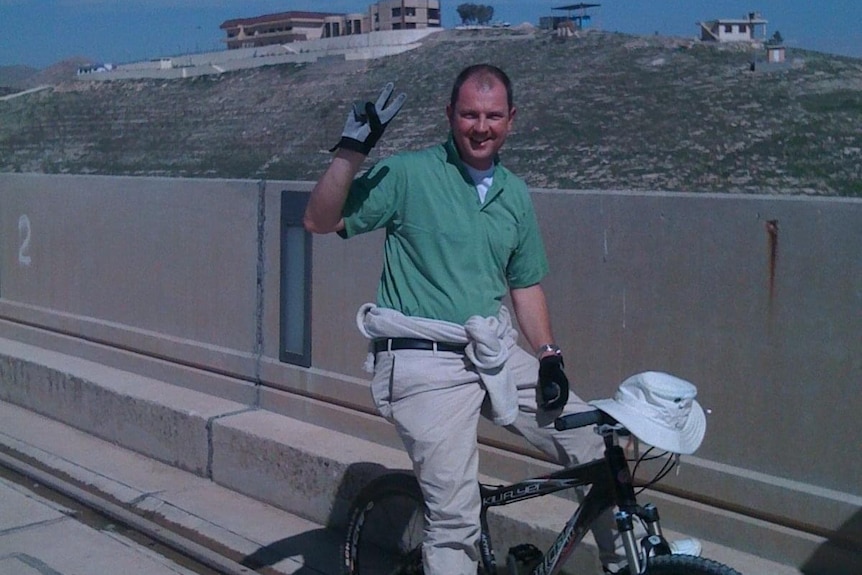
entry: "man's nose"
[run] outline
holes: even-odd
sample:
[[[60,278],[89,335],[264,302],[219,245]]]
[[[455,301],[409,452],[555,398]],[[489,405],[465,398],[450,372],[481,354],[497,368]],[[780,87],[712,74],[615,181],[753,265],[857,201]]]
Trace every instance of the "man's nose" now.
[[[486,131],[488,126],[487,117],[483,115],[479,115],[475,128],[478,131],[482,132]]]

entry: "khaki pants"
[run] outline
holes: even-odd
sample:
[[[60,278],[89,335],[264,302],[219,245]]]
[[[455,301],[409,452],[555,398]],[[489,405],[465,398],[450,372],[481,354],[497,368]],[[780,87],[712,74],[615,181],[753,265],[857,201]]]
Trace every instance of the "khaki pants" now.
[[[480,496],[478,486],[477,425],[487,396],[479,378],[463,354],[417,350],[399,350],[377,353],[371,392],[378,410],[394,423],[411,459],[427,505],[428,513],[423,551],[425,575],[473,575],[477,570],[480,529]],[[517,421],[508,427],[564,466],[590,461],[603,456],[604,446],[601,438],[589,428],[557,432],[552,421],[561,414],[537,411],[536,394],[539,361],[518,346],[511,348],[507,366],[512,372],[518,387],[520,411]],[[611,513],[602,518],[602,527],[593,529],[603,564],[613,563],[615,555]],[[574,413],[593,409],[572,392],[563,413]]]

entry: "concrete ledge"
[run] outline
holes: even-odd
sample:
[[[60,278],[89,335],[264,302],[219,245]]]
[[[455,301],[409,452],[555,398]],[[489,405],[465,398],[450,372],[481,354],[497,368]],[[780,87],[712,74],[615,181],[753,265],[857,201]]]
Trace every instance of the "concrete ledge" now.
[[[73,357],[6,340],[0,339],[0,399],[29,409],[179,468],[204,476],[209,475],[210,457],[209,424],[212,419],[249,409],[242,404],[167,384],[163,382]]]
[[[266,565],[265,573],[284,575],[298,573],[339,574],[337,550],[341,539],[340,533],[215,484],[209,480],[161,463],[31,411],[0,401],[0,462],[19,461],[56,477],[62,483],[76,486],[97,497],[161,526],[160,534],[173,542],[172,534],[194,541],[231,560],[253,566]],[[49,542],[49,547],[64,549],[69,544],[62,540]],[[90,553],[101,554],[101,549],[90,545]],[[102,572],[124,572],[121,568]],[[40,542],[34,534],[32,543]]]
[[[255,411],[236,415],[216,422],[213,427],[213,455],[212,478],[216,483],[327,525],[340,525],[344,523],[349,502],[364,485],[379,474],[391,469],[409,469],[411,464],[405,452],[266,411]]]

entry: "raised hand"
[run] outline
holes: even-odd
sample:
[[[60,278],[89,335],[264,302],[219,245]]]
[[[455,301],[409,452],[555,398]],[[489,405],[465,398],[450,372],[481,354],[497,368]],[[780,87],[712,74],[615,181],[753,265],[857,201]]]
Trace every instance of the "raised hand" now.
[[[366,156],[379,140],[388,124],[395,116],[401,108],[406,98],[405,94],[401,93],[390,101],[395,86],[390,82],[384,87],[375,103],[368,101],[363,103],[355,102],[349,111],[341,139],[332,149],[343,148],[359,152]]]

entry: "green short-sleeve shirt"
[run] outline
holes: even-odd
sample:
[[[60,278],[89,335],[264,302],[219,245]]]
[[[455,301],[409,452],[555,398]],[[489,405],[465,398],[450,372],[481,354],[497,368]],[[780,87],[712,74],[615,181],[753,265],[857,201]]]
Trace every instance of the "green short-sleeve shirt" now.
[[[449,142],[420,151],[403,153],[383,160],[354,181],[343,211],[345,228],[340,235],[348,237],[382,228],[386,229],[383,269],[377,293],[377,304],[413,316],[463,323],[472,315],[493,316],[499,312],[502,299],[509,289],[527,287],[538,283],[548,273],[548,264],[532,203],[525,183],[498,163],[484,203],[480,203],[475,185],[471,181],[450,137]]]

